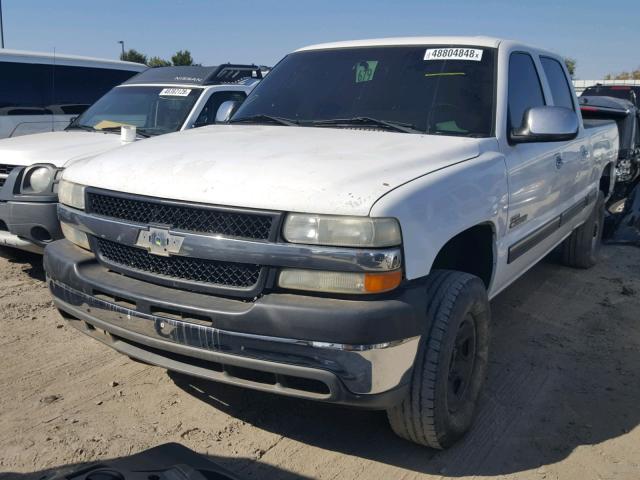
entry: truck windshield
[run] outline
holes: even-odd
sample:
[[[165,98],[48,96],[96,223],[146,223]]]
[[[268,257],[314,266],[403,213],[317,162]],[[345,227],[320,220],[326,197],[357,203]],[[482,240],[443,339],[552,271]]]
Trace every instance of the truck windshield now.
[[[277,65],[246,100],[232,119],[232,123],[249,122],[339,128],[357,127],[394,130],[399,132],[482,137],[492,135],[494,103],[495,50],[490,48],[437,46],[386,46],[304,51],[290,54]]]
[[[122,125],[131,125],[137,127],[138,133],[149,135],[157,135],[176,131],[180,129],[203,89],[195,88],[183,88],[155,86],[127,86],[114,88],[85,111],[69,128],[74,128],[104,131],[113,130],[117,132]]]

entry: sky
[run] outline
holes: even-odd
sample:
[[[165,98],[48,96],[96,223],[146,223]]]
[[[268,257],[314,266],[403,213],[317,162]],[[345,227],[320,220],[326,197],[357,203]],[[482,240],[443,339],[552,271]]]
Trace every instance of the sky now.
[[[134,48],[148,55],[168,58],[179,49],[189,49],[197,63],[212,65],[227,62],[272,65],[289,52],[306,45],[331,41],[398,36],[429,35],[486,35],[523,41],[577,59],[576,79],[600,79],[606,74],[640,67],[640,0],[618,0],[614,2],[587,0],[486,0],[482,1],[464,0],[242,0],[107,0],[0,0],[2,4],[6,48],[64,53],[117,59],[121,48],[117,40],[124,40],[126,48]]]

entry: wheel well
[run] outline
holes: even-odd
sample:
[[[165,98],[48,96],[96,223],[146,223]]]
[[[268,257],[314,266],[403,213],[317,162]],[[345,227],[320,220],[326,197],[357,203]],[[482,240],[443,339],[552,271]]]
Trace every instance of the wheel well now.
[[[613,164],[609,162],[604,168],[601,177],[600,176],[599,188],[604,194],[606,199],[612,194],[611,189],[612,182],[611,181],[613,173]]]
[[[434,261],[432,269],[445,269],[461,271],[475,275],[482,279],[488,289],[492,277],[494,265],[494,231],[491,224],[481,224],[468,229],[457,235],[447,242],[439,252]]]

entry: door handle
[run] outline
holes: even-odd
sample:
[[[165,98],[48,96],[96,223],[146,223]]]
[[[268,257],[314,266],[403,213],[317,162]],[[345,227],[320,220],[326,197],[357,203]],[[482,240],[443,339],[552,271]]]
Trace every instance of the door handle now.
[[[564,162],[563,161],[561,154],[556,154],[555,159],[555,164],[557,169],[561,169],[563,165]]]

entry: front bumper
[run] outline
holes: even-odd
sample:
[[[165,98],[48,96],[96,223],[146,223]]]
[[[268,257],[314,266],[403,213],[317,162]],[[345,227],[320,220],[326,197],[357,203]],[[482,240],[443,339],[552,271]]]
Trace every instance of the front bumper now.
[[[21,249],[38,253],[42,253],[45,246],[52,241],[62,238],[62,234],[56,212],[57,203],[53,202],[32,202],[10,201],[0,201],[0,227],[0,245]]]
[[[19,194],[19,186],[24,170],[30,167],[15,167],[4,180],[4,184],[0,188],[0,245],[11,247],[38,253],[42,253],[45,246],[52,241],[63,237],[57,215],[57,196],[53,194],[47,195],[29,195]]]
[[[423,328],[424,296],[419,285],[382,300],[344,300],[297,295],[272,293],[250,302],[173,289],[116,274],[97,263],[95,256],[62,239],[48,246],[45,252],[45,264],[49,285],[57,307],[68,315],[72,324],[89,335],[132,357],[173,370],[214,380],[287,395],[372,408],[386,408],[399,402],[404,397]]]

